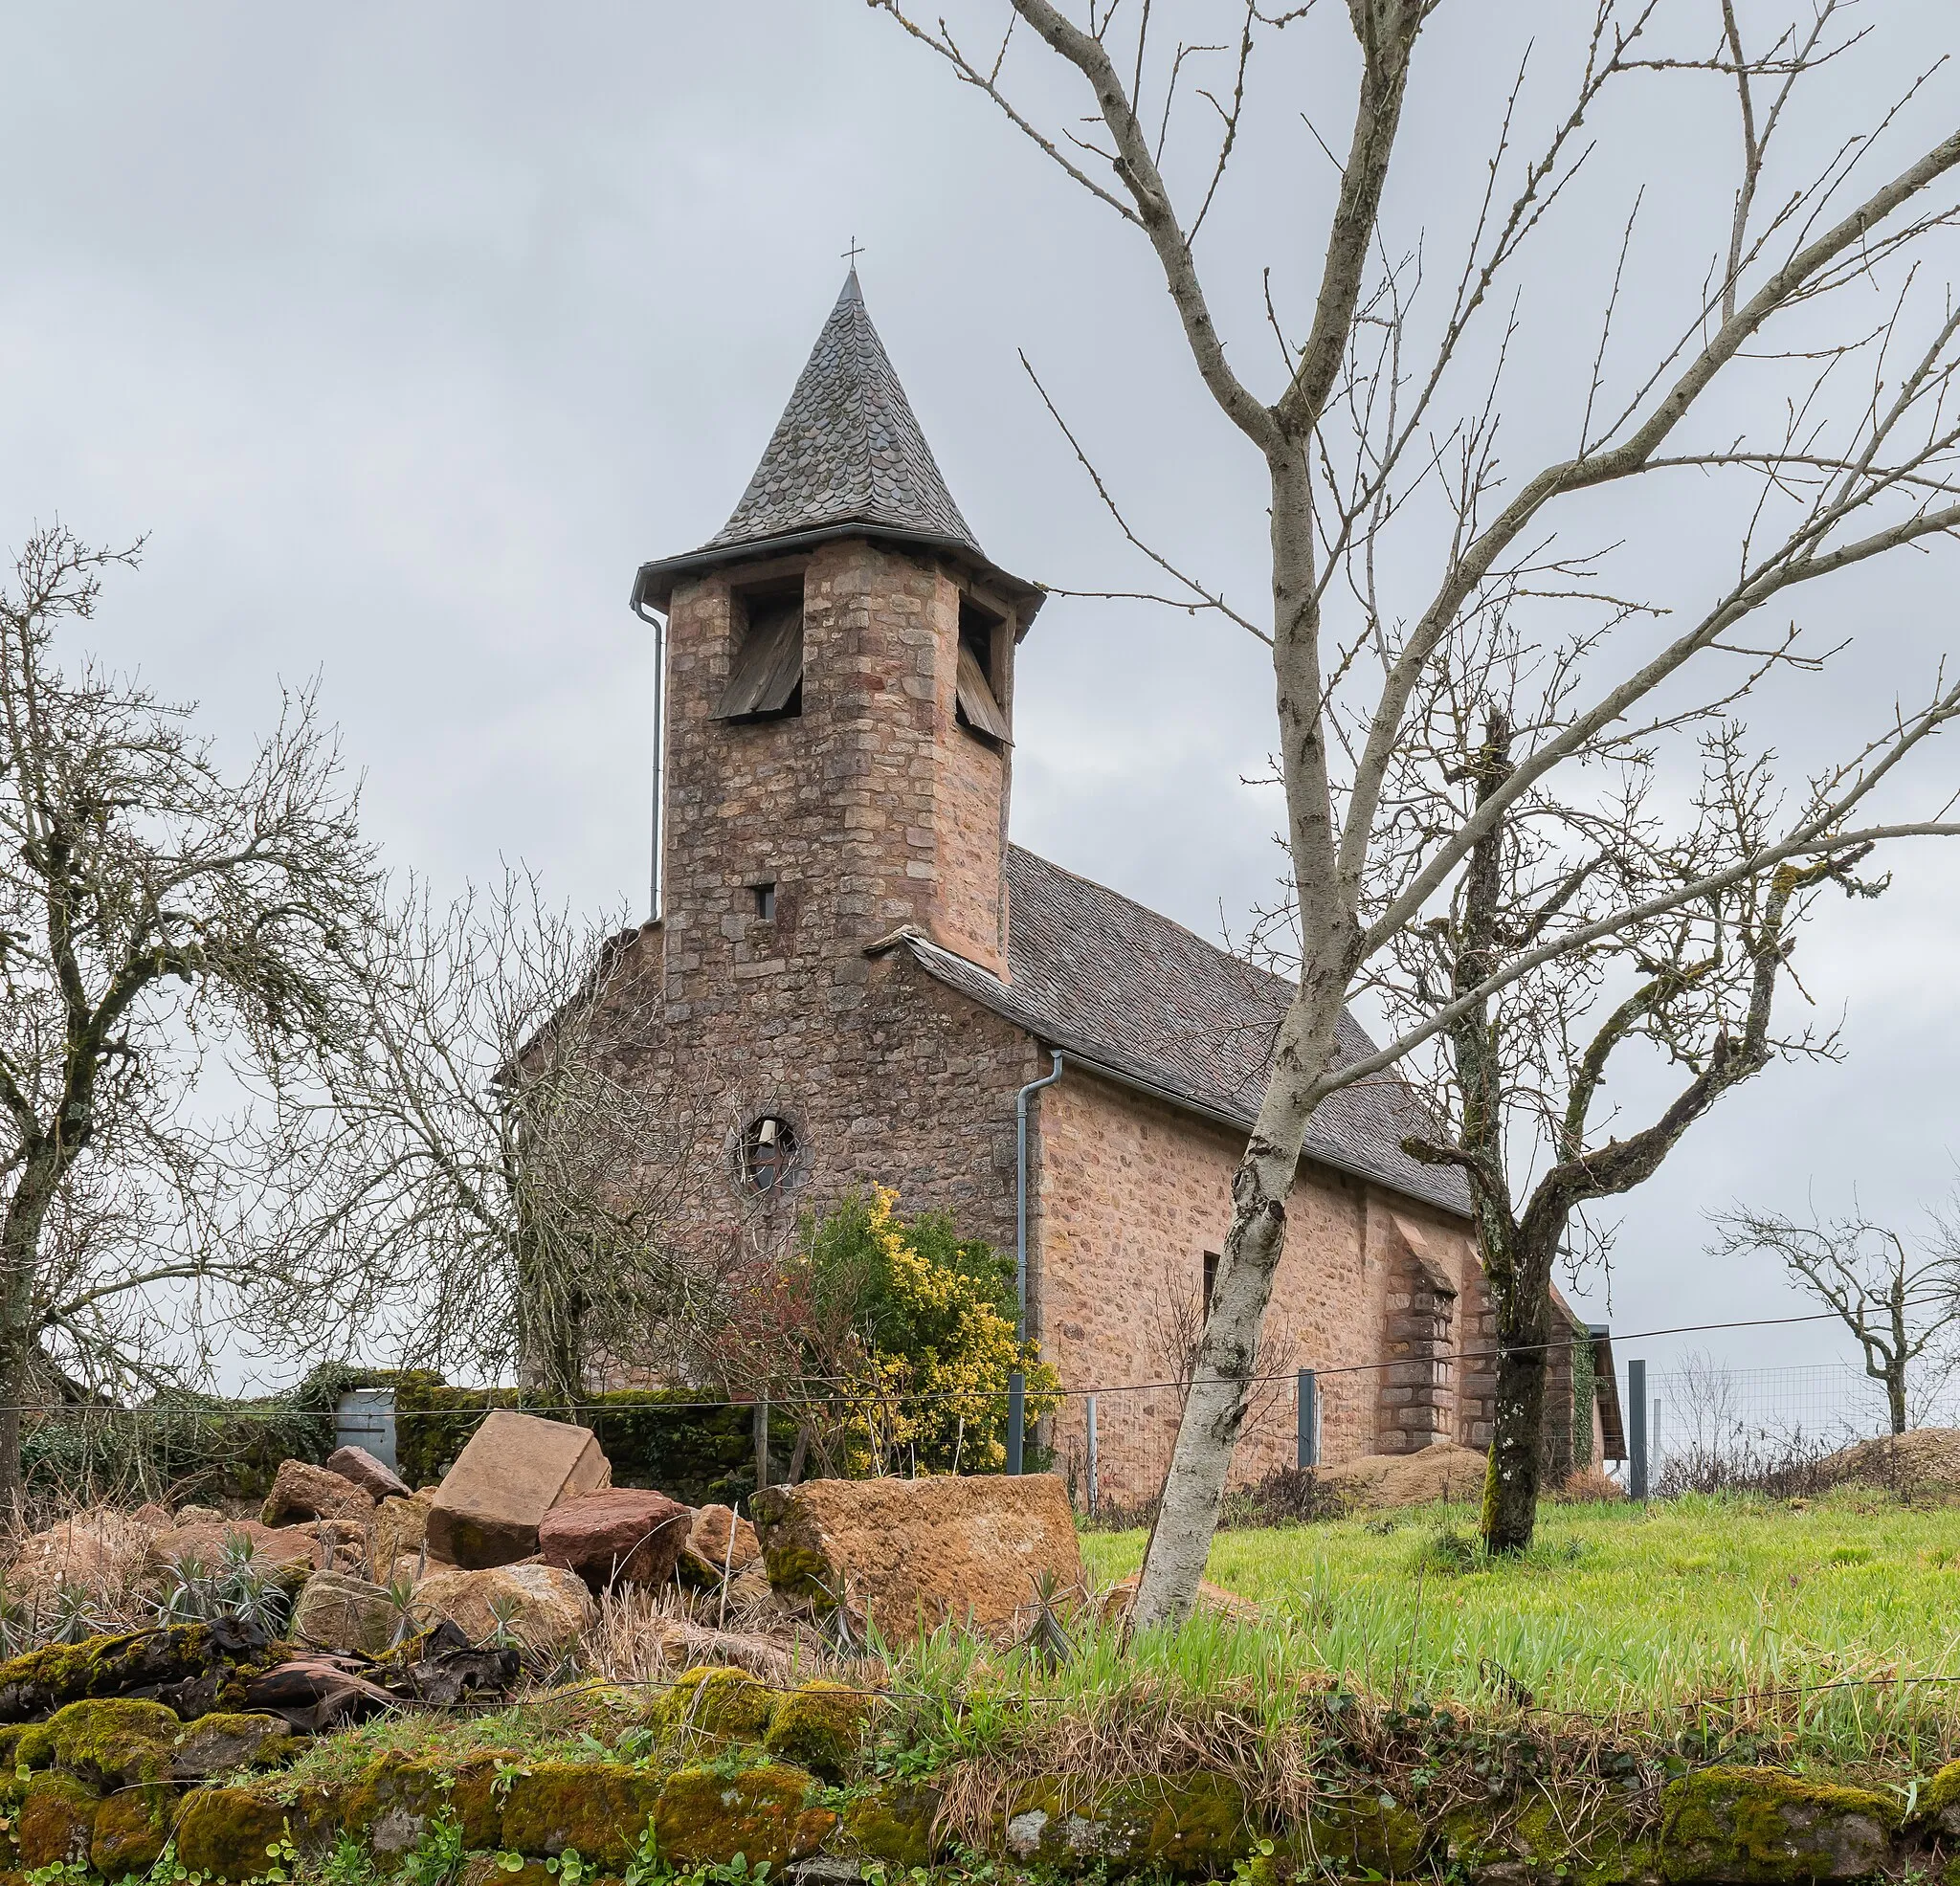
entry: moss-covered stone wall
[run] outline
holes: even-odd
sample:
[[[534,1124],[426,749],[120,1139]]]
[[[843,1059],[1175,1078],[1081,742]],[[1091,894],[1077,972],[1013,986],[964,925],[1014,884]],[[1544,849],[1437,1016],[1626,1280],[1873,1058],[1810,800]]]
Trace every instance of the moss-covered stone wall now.
[[[768,1861],[772,1871],[815,1855],[910,1870],[974,1845],[1040,1874],[1236,1878],[1248,1886],[1301,1880],[1446,1877],[1468,1886],[1559,1880],[1570,1886],[1764,1886],[1944,1873],[1960,1843],[1960,1763],[1901,1795],[1754,1768],[1710,1766],[1659,1786],[1526,1781],[1437,1812],[1400,1783],[1329,1772],[1299,1822],[1273,1824],[1227,1775],[1193,1770],[1105,1780],[1060,1772],[999,1786],[985,1826],[948,1826],[943,1811],[952,1777],[896,1774],[871,1758],[879,1699],[833,1682],[772,1691],[737,1670],[690,1672],[658,1704],[641,1760],[542,1760],[516,1750],[477,1749],[441,1761],[387,1753],[321,1781],[316,1767],[283,1767],[303,1742],[274,1717],[214,1714],[187,1723],[157,1703],[118,1697],[71,1703],[48,1719],[0,1729],[0,1886],[90,1874],[114,1882],[146,1875],[171,1854],[177,1870],[214,1883],[285,1878],[350,1840],[390,1872],[412,1853],[438,1850],[456,1858],[465,1886],[562,1875],[568,1853],[598,1877]]]

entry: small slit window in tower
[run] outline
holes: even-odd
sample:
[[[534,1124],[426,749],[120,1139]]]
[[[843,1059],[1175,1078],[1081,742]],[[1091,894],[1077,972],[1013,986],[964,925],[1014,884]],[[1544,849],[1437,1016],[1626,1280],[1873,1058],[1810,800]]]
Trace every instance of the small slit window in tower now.
[[[799,1151],[796,1136],[789,1121],[777,1116],[764,1116],[751,1122],[745,1136],[743,1154],[743,1175],[750,1189],[768,1197],[787,1191],[795,1174]]]
[[[1011,727],[999,699],[996,651],[1002,626],[1000,620],[969,598],[961,598],[956,688],[957,719],[961,725],[991,743],[1011,743]]]
[[[776,886],[774,882],[762,882],[749,886],[753,897],[755,917],[761,921],[773,921],[776,915]]]
[[[1202,1314],[1208,1320],[1211,1310],[1215,1282],[1221,1259],[1219,1253],[1204,1252],[1202,1266]]]
[[[793,585],[736,593],[735,603],[741,630],[726,685],[715,712],[718,719],[743,721],[799,716],[802,702],[803,639],[803,593],[800,578]]]

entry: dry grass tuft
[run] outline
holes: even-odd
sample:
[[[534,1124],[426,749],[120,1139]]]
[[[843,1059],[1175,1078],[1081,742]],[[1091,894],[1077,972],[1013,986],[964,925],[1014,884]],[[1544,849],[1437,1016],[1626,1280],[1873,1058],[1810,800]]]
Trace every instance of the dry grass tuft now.
[[[670,1586],[657,1591],[620,1587],[599,1599],[596,1618],[581,1638],[578,1660],[592,1676],[613,1683],[657,1683],[672,1679],[689,1668],[708,1664],[740,1668],[771,1685],[790,1687],[816,1675],[834,1675],[842,1667],[823,1639],[806,1624],[789,1619],[778,1608],[729,1605],[726,1629],[722,1627],[720,1599],[697,1596]]]
[[[1599,1464],[1593,1463],[1570,1475],[1555,1495],[1556,1498],[1565,1503],[1592,1503],[1621,1500],[1626,1497],[1624,1491]]]

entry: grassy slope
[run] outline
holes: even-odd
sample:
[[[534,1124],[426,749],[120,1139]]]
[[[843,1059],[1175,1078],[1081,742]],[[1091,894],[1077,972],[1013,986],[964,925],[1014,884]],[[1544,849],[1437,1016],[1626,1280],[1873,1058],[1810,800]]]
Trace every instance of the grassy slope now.
[[[1372,1692],[1501,1706],[1512,1683],[1530,1692],[1538,1709],[1644,1715],[1744,1692],[1751,1700],[1737,1712],[1838,1736],[1909,1724],[1947,1740],[1957,1706],[1942,1683],[1823,1692],[1798,1699],[1767,1693],[1858,1678],[1960,1675],[1960,1508],[1912,1509],[1849,1489],[1804,1506],[1744,1498],[1689,1498],[1647,1509],[1608,1506],[1548,1507],[1533,1552],[1521,1562],[1453,1571],[1434,1542],[1441,1529],[1469,1526],[1467,1509],[1407,1516],[1387,1535],[1360,1521],[1221,1534],[1210,1561],[1212,1580],[1266,1607],[1292,1663]],[[1124,1576],[1141,1561],[1142,1534],[1087,1535],[1083,1557],[1099,1581]]]

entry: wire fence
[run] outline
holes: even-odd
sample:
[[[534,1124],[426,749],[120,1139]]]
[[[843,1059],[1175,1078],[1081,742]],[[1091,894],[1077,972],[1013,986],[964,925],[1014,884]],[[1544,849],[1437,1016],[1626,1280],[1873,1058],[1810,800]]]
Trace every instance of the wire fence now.
[[[1893,1421],[1883,1386],[1850,1363],[1731,1369],[1704,1359],[1695,1359],[1648,1378],[1650,1449],[1658,1471],[1671,1460],[1717,1460],[1773,1449],[1834,1448],[1890,1432]],[[1906,1418],[1910,1429],[1960,1427],[1960,1377],[1934,1376],[1907,1396]]]

